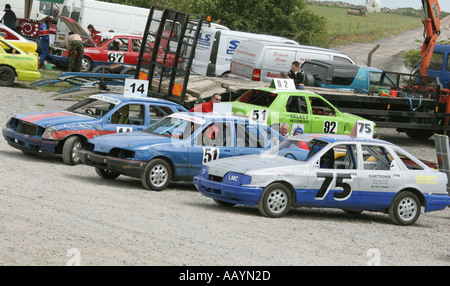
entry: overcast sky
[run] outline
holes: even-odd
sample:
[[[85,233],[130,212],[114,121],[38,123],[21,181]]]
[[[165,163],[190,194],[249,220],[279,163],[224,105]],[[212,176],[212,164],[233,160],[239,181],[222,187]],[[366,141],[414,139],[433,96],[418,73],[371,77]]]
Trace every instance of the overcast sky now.
[[[381,5],[381,7],[393,8],[393,9],[397,8],[410,7],[417,9],[422,9],[422,1],[420,0],[379,0]],[[450,1],[448,0],[440,0],[439,3],[441,10],[446,12],[450,12]],[[357,5],[365,5],[366,1],[364,0],[342,0],[340,1],[345,2]],[[327,1],[325,0],[318,0],[321,1]]]

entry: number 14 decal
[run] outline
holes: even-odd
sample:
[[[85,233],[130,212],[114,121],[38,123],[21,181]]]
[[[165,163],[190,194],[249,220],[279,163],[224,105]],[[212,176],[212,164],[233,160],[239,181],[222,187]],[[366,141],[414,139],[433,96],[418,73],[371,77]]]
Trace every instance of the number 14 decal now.
[[[325,178],[323,183],[315,197],[316,200],[323,200],[327,194],[333,181],[336,175],[336,187],[342,188],[342,192],[334,192],[334,199],[339,201],[348,199],[352,192],[351,187],[348,183],[344,182],[344,179],[352,179],[351,174],[336,173],[317,173],[317,178]]]

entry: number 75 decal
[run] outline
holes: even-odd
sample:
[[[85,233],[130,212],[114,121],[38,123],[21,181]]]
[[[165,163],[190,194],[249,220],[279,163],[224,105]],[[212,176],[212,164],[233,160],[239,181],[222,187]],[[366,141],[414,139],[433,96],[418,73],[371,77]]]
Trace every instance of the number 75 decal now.
[[[323,183],[315,197],[316,200],[323,200],[328,193],[332,182],[333,182],[335,175],[336,177],[336,187],[342,188],[342,192],[334,192],[334,199],[340,201],[345,200],[349,198],[352,192],[350,184],[343,181],[346,179],[352,179],[351,174],[335,173],[323,173],[321,172],[316,174],[318,178],[325,178]]]

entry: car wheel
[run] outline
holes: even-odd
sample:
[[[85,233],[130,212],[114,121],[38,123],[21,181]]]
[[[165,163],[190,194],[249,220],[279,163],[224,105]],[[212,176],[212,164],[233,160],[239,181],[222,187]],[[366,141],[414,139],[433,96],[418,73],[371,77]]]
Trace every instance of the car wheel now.
[[[81,72],[90,72],[92,69],[93,65],[92,61],[89,57],[85,56],[84,55],[82,59]]]
[[[83,148],[83,143],[82,139],[76,136],[72,136],[67,139],[64,143],[62,153],[63,160],[65,164],[70,165],[75,165],[81,163],[79,155],[79,151]]]
[[[232,207],[236,205],[237,204],[221,201],[222,200],[213,199],[215,203],[216,203],[221,206],[228,207]]]
[[[290,209],[291,205],[291,195],[289,189],[284,185],[280,183],[274,183],[265,188],[261,197],[258,203],[258,208],[261,214],[268,217],[276,218],[281,217],[288,213]]]
[[[0,86],[12,86],[15,80],[15,74],[14,70],[10,67],[6,66],[0,66]]]
[[[165,160],[161,159],[154,159],[149,161],[146,166],[141,176],[141,182],[146,189],[157,191],[161,191],[167,187],[170,182],[171,178],[171,169],[169,164]]]
[[[113,172],[109,170],[97,167],[96,166],[95,170],[97,174],[101,177],[105,179],[112,180],[120,176],[120,174],[119,173]]]
[[[415,129],[408,129],[406,130],[405,131],[406,135],[412,139],[423,141],[427,140],[436,132],[433,130]]]
[[[421,206],[420,201],[416,195],[409,191],[405,191],[400,193],[395,196],[388,210],[389,217],[393,223],[400,225],[411,225],[415,223],[419,217],[421,210]]]

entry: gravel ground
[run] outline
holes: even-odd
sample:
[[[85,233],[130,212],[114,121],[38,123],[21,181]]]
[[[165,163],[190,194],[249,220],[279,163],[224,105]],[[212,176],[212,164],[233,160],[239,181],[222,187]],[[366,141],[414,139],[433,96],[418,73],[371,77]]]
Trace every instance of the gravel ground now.
[[[295,265],[347,265],[364,266],[378,263],[382,265],[450,265],[450,247],[448,241],[450,233],[450,209],[437,212],[423,213],[415,225],[407,227],[393,225],[386,214],[366,212],[353,216],[340,210],[314,209],[306,208],[293,210],[286,216],[280,219],[272,219],[261,216],[256,207],[237,206],[232,208],[223,208],[201,195],[190,182],[173,184],[166,191],[154,192],[145,190],[138,179],[120,177],[114,181],[106,181],[97,176],[93,168],[82,165],[72,166],[64,165],[61,158],[45,158],[27,155],[9,146],[2,137],[0,141],[0,265],[183,265],[195,266],[204,265],[244,266]],[[51,94],[23,88],[2,88],[0,94],[2,103],[0,107],[0,122],[5,123],[10,116],[21,113],[56,110],[68,107],[72,102],[48,99]],[[420,143],[410,140],[402,134],[398,135],[390,130],[379,130],[383,138],[398,144],[420,158],[435,161],[434,144],[433,139]]]

